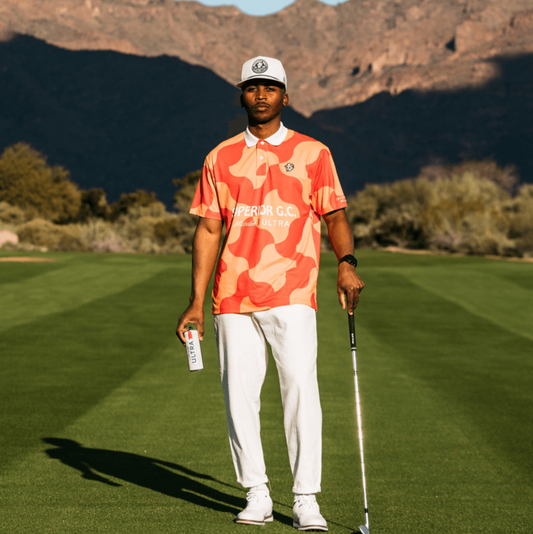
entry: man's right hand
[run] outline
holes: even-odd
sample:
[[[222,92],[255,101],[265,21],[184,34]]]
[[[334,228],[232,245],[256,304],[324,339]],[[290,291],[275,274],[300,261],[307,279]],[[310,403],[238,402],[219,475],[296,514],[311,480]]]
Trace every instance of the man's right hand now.
[[[198,331],[199,339],[203,341],[204,329],[204,318],[203,305],[191,303],[185,311],[180,317],[176,329],[176,334],[184,346],[185,344],[185,340],[184,333],[187,329],[188,324],[194,324]]]
[[[222,220],[205,218],[200,217],[193,241],[192,268],[192,287],[190,300],[190,304],[180,318],[176,330],[176,335],[185,346],[185,339],[184,334],[188,324],[194,324],[198,331],[199,339],[202,340],[204,333],[204,310],[203,312],[205,294],[215,265],[218,253],[221,233],[223,224]]]

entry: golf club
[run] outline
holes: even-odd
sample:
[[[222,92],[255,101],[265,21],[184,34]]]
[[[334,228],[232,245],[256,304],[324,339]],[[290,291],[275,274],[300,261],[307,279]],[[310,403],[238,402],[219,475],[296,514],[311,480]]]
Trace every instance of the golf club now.
[[[353,313],[348,313],[352,359],[354,374],[355,395],[356,403],[356,410],[358,433],[359,444],[361,464],[362,479],[364,499],[365,525],[361,525],[358,527],[361,534],[369,534],[369,519],[367,497],[364,456],[363,443],[362,420],[357,370],[356,349],[355,322]]]

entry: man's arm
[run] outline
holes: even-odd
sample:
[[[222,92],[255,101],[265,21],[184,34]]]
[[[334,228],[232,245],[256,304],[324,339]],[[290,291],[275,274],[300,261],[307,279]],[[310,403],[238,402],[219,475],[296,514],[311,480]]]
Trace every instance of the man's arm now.
[[[200,218],[193,240],[192,275],[192,283],[190,300],[190,304],[180,318],[176,330],[176,334],[180,339],[183,344],[185,344],[184,332],[189,323],[195,324],[198,330],[199,338],[203,340],[204,330],[204,314],[203,310],[206,290],[213,271],[215,266],[219,249],[220,238],[223,222],[220,220],[205,218]]]
[[[328,229],[328,233],[331,244],[338,260],[344,256],[353,254],[353,236],[344,209],[340,209],[323,215],[325,221]],[[343,309],[346,309],[346,297],[347,299],[348,312],[352,314],[358,303],[360,293],[364,287],[364,283],[356,273],[355,267],[343,261],[338,268],[337,292],[339,297],[339,301]]]

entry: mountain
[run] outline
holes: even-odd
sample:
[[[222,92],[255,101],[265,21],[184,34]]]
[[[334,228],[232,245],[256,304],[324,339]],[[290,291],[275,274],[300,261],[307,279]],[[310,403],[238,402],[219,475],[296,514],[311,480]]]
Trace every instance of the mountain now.
[[[48,156],[50,163],[63,165],[71,171],[73,180],[83,188],[103,187],[112,202],[122,193],[141,188],[155,191],[164,202],[171,206],[174,189],[172,179],[200,168],[207,153],[221,141],[244,130],[247,118],[239,104],[239,90],[205,68],[191,65],[175,57],[163,56],[148,58],[109,51],[70,51],[50,45],[29,36],[17,36],[0,45],[0,148],[20,141],[27,142]],[[338,145],[338,134],[326,131],[288,107],[284,112],[284,120],[289,126],[321,139],[329,145]]]
[[[220,141],[242,128],[244,121],[235,86],[243,60],[260,53],[281,58],[288,72],[292,108],[283,113],[285,124],[325,142],[331,148],[346,190],[351,193],[369,182],[382,182],[413,176],[424,166],[492,156],[502,165],[515,164],[524,181],[533,181],[533,156],[530,149],[533,124],[533,0],[449,0],[351,0],[333,7],[314,0],[299,0],[281,12],[265,17],[250,17],[231,7],[207,7],[198,3],[159,0],[1,0],[0,15],[0,147],[25,140],[71,170],[74,180],[84,187],[104,186],[110,199],[139,187],[156,191],[164,201],[170,204],[173,188],[170,180],[200,167],[206,153]]]
[[[148,57],[167,55],[207,68],[232,84],[238,81],[241,65],[246,59],[260,54],[280,58],[288,70],[293,108],[307,116],[318,110],[342,107],[362,102],[383,91],[396,95],[405,90],[456,90],[481,85],[497,76],[491,58],[533,52],[533,0],[351,0],[333,7],[314,0],[298,0],[282,11],[265,17],[249,16],[232,7],[208,7],[193,1],[151,0],[2,0],[0,7],[0,32],[30,35],[60,47],[75,50],[111,50]]]

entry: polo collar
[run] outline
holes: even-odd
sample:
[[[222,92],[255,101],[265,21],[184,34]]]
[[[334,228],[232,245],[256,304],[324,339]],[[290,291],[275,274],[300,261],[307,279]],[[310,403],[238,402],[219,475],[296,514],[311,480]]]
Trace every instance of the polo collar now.
[[[288,129],[280,122],[280,127],[277,132],[268,138],[263,140],[271,145],[278,146],[284,141],[288,133]],[[247,127],[244,133],[244,136],[247,147],[252,147],[257,145],[259,139],[252,134]]]

